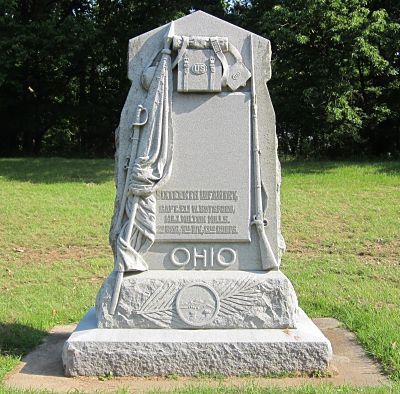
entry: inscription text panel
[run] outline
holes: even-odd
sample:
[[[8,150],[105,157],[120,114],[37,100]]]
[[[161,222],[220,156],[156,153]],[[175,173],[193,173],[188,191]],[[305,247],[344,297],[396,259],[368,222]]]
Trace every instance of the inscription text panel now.
[[[157,240],[162,241],[250,241],[250,139],[251,135],[250,102],[248,93],[222,93],[218,95],[193,95],[191,100],[187,100],[187,96],[176,93],[174,97],[174,152],[172,176],[167,185],[156,193],[157,205]]]

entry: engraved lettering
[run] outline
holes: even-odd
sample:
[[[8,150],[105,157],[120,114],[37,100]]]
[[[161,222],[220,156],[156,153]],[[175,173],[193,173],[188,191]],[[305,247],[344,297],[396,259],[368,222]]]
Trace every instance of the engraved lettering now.
[[[166,215],[164,218],[164,223],[206,223],[206,219],[204,216],[192,215]]]
[[[237,262],[237,251],[231,248],[226,247],[219,249],[216,253],[213,247],[208,249],[204,248],[199,250],[195,247],[192,249],[192,253],[189,249],[181,247],[183,248],[176,248],[171,251],[170,256],[172,263],[176,266],[180,267],[187,266],[190,262],[195,269],[200,267],[205,269],[210,268],[214,268],[214,261],[216,261],[223,267],[227,267],[231,266]]]
[[[188,190],[176,191],[178,190],[168,191],[163,190],[161,191],[157,191],[156,195],[158,200],[216,200],[214,201],[223,200],[239,201],[238,192],[235,190]]]
[[[217,256],[217,260],[220,265],[225,266],[229,266],[235,263],[237,258],[237,255],[236,251],[230,248],[222,248],[218,251]],[[226,252],[231,255],[231,259],[230,261],[228,260],[224,257],[227,253]]]
[[[203,254],[200,254],[198,253],[196,248],[194,248],[193,261],[194,268],[195,267],[197,267],[197,259],[202,259],[203,261],[203,266],[206,267],[207,267],[207,250],[205,249],[203,249]]]
[[[185,248],[176,248],[172,250],[171,255],[171,261],[177,266],[183,266],[187,264],[190,260],[191,256],[189,250]],[[176,255],[178,251],[182,251],[185,255],[186,253],[186,259],[182,261],[178,260],[177,256]]]
[[[226,226],[220,225],[218,226],[216,226],[216,232],[219,234],[237,234],[237,226],[235,225],[230,225]]]
[[[212,191],[200,191],[200,200],[232,200],[236,201],[238,200],[237,191],[216,191],[210,190]]]
[[[164,228],[164,234],[179,234],[181,233],[180,226],[173,226],[165,225]]]
[[[222,205],[224,206],[218,205],[192,205],[191,208],[192,213],[216,214],[233,214],[235,213],[235,209],[233,205]]]
[[[157,234],[161,236],[161,239],[168,239],[168,234],[172,238],[185,240],[194,236],[198,236],[204,239],[222,239],[226,235],[238,235],[237,217],[235,217],[237,204],[239,197],[238,191],[234,190],[159,190],[156,195],[158,203],[157,207],[158,219]],[[182,203],[176,203],[176,201],[185,201]],[[222,203],[226,200],[227,204]]]
[[[232,75],[232,79],[235,80],[237,80],[240,76],[241,75],[240,71],[238,71]]]
[[[190,213],[190,205],[160,205],[159,208],[159,213]]]
[[[229,221],[228,216],[224,215],[224,216],[219,215],[219,216],[212,215],[207,217],[207,222],[210,223],[221,223],[226,224],[224,223],[229,223]]]
[[[192,64],[191,70],[192,74],[197,75],[201,75],[206,73],[207,71],[207,65],[203,63],[197,63],[193,65]]]

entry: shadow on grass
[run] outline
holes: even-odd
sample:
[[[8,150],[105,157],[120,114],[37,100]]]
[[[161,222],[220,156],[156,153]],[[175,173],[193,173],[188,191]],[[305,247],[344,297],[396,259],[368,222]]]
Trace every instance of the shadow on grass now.
[[[112,181],[114,176],[114,161],[111,159],[75,159],[53,158],[0,158],[0,176],[8,180],[26,182],[47,184],[71,182],[84,183],[101,183]],[[300,174],[322,174],[341,167],[353,166],[371,166],[375,167],[377,173],[389,175],[400,175],[400,161],[316,161],[282,160],[283,175]]]
[[[358,166],[356,167],[370,166],[374,167],[377,173],[388,175],[400,175],[400,161],[346,161],[296,161],[298,160],[288,161],[283,160],[282,165],[283,175],[302,174],[306,175],[311,174],[320,174],[329,172],[330,170],[337,169],[341,167]]]
[[[0,323],[0,353],[3,355],[8,355],[20,357],[25,355],[42,341],[44,337],[49,334],[46,331],[40,330],[33,327],[15,323]]]
[[[32,375],[36,375],[56,377],[64,377],[64,372],[62,358],[62,353],[64,344],[71,334],[71,332],[58,332],[56,333],[50,333],[45,339],[43,343],[27,355],[24,359],[25,364],[21,370],[22,373]]]
[[[342,165],[342,167],[345,163],[334,162],[328,161],[299,161],[282,161],[281,165],[282,169],[284,175],[299,174],[316,174],[323,173]]]
[[[0,158],[0,176],[8,180],[25,182],[51,184],[56,183],[72,182],[83,183],[102,183],[112,181],[114,174],[114,163],[112,159],[75,159],[53,158]]]
[[[62,361],[62,350],[65,342],[71,334],[72,328],[58,332],[50,333],[20,324],[4,324],[0,323],[0,354],[14,356],[23,358],[25,364],[21,370],[22,373],[27,374],[50,376],[64,376]]]
[[[378,165],[380,168],[378,170],[379,173],[382,173],[388,175],[400,175],[400,161],[389,161],[387,162],[382,162],[378,163]]]

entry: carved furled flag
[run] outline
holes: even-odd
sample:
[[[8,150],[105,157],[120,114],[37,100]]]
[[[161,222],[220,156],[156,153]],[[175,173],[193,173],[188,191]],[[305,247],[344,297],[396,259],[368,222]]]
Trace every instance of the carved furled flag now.
[[[117,240],[116,261],[116,270],[120,272],[133,271],[143,271],[148,269],[147,265],[142,256],[150,248],[154,241],[156,232],[156,200],[153,193],[167,181],[171,173],[172,155],[172,128],[171,113],[172,91],[172,79],[170,49],[163,49],[161,59],[157,66],[147,94],[146,100],[143,106],[148,116],[147,121],[140,131],[140,137],[137,145],[135,158],[131,157],[131,167],[127,173],[128,191],[125,207],[125,213],[128,218],[123,224]]]

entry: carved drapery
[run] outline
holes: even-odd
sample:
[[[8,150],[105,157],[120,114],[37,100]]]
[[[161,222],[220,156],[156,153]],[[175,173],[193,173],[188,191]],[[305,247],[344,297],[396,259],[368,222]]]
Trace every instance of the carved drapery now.
[[[129,162],[126,181],[128,184],[126,202],[120,209],[124,209],[124,213],[121,228],[117,241],[115,268],[118,272],[137,271],[143,271],[148,269],[147,265],[142,256],[150,248],[154,241],[156,232],[156,201],[154,192],[166,182],[170,176],[172,163],[172,122],[171,117],[172,81],[170,50],[163,50],[161,58],[156,68],[154,76],[150,84],[147,96],[143,106],[148,115],[146,123],[140,128],[135,157],[131,157]]]

